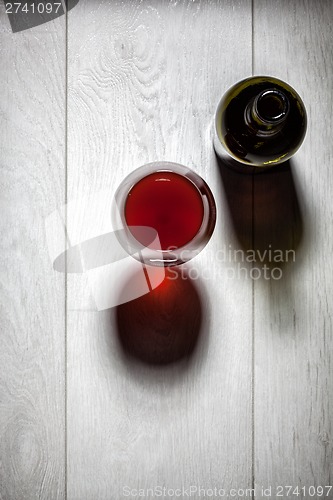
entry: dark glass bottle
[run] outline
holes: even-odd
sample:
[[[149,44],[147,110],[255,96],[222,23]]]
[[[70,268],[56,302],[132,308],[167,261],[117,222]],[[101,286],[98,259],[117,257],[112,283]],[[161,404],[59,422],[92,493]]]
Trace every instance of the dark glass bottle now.
[[[243,164],[258,167],[268,167],[287,161],[297,150],[303,141],[306,131],[307,119],[304,105],[300,97],[293,88],[286,83],[273,77],[261,76],[247,78],[239,82],[229,89],[222,98],[218,106],[215,119],[215,129],[214,146],[217,154],[223,158],[225,150],[233,158]]]

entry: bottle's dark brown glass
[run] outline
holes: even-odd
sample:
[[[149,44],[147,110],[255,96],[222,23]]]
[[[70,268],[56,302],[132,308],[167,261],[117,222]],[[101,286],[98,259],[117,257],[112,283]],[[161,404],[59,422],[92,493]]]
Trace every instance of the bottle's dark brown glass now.
[[[259,167],[267,167],[287,161],[297,150],[303,141],[306,131],[307,119],[304,105],[300,97],[293,88],[286,83],[276,78],[264,76],[256,76],[240,81],[228,90],[219,103],[215,119],[215,131],[214,146],[217,154],[223,157],[224,150],[237,161],[249,165]]]

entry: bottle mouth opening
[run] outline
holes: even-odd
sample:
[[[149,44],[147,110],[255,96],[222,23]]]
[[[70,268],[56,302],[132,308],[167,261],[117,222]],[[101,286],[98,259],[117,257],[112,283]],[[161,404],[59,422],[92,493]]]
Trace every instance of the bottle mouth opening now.
[[[257,114],[259,118],[265,122],[272,123],[276,123],[281,121],[285,118],[288,113],[289,109],[289,103],[287,97],[281,92],[275,89],[269,89],[262,92],[257,96],[255,104]]]

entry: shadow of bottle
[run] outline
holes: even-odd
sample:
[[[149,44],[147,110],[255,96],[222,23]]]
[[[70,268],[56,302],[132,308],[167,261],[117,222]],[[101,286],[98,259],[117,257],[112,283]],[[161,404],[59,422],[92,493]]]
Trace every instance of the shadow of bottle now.
[[[303,234],[303,221],[300,206],[300,200],[295,183],[292,164],[290,160],[278,166],[263,170],[258,168],[244,167],[231,159],[222,160],[216,157],[232,228],[237,244],[246,254],[251,250],[255,262],[271,267],[282,269],[289,262],[295,262],[295,253],[302,240]]]
[[[186,268],[182,267],[166,268],[166,275],[164,280],[158,287],[146,294],[136,299],[117,306],[114,311],[114,321],[121,350],[127,361],[133,360],[154,366],[164,366],[173,364],[182,360],[189,361],[196,349],[205,321],[205,314],[202,297],[202,287],[198,287],[195,281],[189,277]],[[134,275],[125,284],[120,294],[120,303],[122,294],[126,294],[126,288],[132,286],[136,279],[143,279]]]

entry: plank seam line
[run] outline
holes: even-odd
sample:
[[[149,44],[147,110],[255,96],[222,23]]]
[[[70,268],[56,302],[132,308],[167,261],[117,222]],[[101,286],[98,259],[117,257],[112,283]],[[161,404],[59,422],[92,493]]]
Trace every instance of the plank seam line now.
[[[68,405],[68,382],[67,378],[68,358],[67,348],[68,322],[67,313],[68,315],[68,289],[67,258],[66,256],[65,265],[65,325],[64,366],[65,375],[64,384],[64,410],[65,414],[64,431],[64,483],[65,481],[64,492],[65,500],[67,500],[68,496],[67,478],[68,478],[68,431],[67,415]],[[65,219],[66,227],[67,229],[68,217],[68,212],[67,208],[68,198],[68,12],[66,8],[65,15]]]
[[[253,279],[252,284],[252,361],[251,366],[252,376],[251,399],[251,409],[252,417],[251,422],[252,426],[251,461],[252,483],[251,488],[255,493],[255,282]],[[251,68],[252,76],[254,76],[255,69],[254,44],[254,0],[251,0]],[[252,233],[251,237],[252,241],[252,249],[254,249],[255,237],[255,204],[254,199],[255,193],[254,184],[255,180],[253,171],[252,176]],[[254,500],[256,496],[254,492]],[[252,262],[252,267],[255,265]]]

